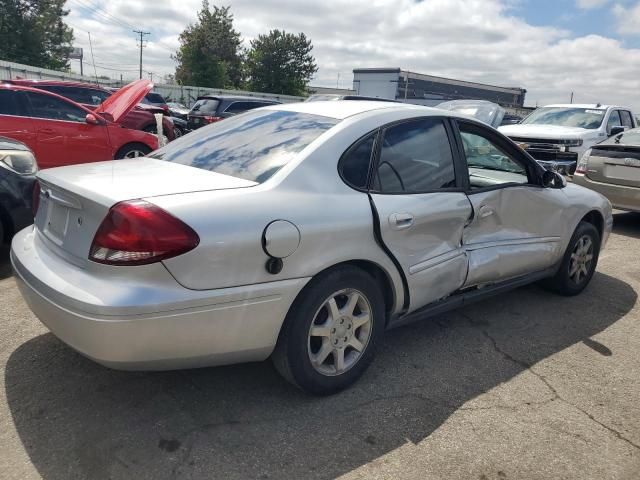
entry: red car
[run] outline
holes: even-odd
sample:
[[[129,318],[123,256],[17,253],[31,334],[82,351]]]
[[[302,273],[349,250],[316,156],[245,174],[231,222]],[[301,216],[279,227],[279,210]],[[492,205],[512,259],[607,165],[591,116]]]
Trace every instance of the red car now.
[[[112,95],[113,91],[93,84],[80,82],[52,80],[14,79],[5,82],[17,85],[41,89],[60,95],[93,110],[98,109],[103,102]],[[134,108],[119,122],[123,127],[153,133],[157,131],[156,121],[153,114],[158,113],[166,114],[163,118],[163,133],[170,142],[175,138],[175,134],[173,122],[162,107],[155,107],[145,102],[146,96],[141,99],[141,103]]]
[[[20,141],[29,147],[34,153],[41,169],[81,163],[123,158],[131,158],[145,155],[158,147],[158,140],[155,135],[141,131],[124,128],[120,122],[152,87],[152,83],[146,80],[139,80],[124,87],[116,93],[104,100],[98,113],[66,98],[43,90],[11,84],[0,84],[0,135]]]

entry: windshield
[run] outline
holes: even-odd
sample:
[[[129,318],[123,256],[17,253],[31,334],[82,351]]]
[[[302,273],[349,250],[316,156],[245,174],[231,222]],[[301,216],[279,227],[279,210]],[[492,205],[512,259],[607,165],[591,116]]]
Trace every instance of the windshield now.
[[[596,129],[601,126],[606,110],[582,108],[562,107],[543,107],[537,109],[521,122],[521,124],[552,125],[571,127],[577,127],[587,129]]]
[[[191,166],[260,183],[264,182],[285,165],[314,140],[337,123],[337,119],[301,113],[284,111],[263,110],[248,112],[202,128],[170,143],[152,154],[148,157]]]
[[[220,102],[216,99],[198,99],[191,109],[191,113],[215,113],[216,110]]]

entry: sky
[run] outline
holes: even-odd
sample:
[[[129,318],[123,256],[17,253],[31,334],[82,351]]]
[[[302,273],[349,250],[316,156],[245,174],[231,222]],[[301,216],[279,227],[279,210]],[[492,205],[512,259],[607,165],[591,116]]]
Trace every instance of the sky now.
[[[640,111],[640,0],[282,0],[227,0],[219,3],[211,0],[211,4],[231,6],[235,28],[241,33],[247,48],[251,39],[274,28],[293,33],[304,32],[313,42],[313,53],[319,68],[310,85],[351,88],[354,68],[379,67],[397,67],[419,73],[528,89],[525,104],[530,106],[569,101],[572,91],[576,103],[626,104]],[[84,48],[86,74],[95,72],[115,78],[133,79],[138,77],[139,50],[134,30],[146,31],[143,65],[145,75],[159,81],[164,75],[174,73],[175,63],[170,56],[179,48],[178,36],[190,22],[195,21],[202,0],[68,0],[66,6],[70,12],[65,21],[74,29],[76,46]],[[79,61],[71,60],[72,70],[79,71]]]

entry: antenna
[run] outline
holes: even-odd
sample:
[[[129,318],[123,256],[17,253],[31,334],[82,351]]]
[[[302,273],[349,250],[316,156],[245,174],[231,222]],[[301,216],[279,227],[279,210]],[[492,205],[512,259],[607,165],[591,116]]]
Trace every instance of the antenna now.
[[[91,33],[87,31],[89,40],[90,47],[90,51],[92,59],[93,69],[94,69],[94,73],[96,80],[96,82],[99,86],[99,82],[96,69],[95,61],[93,53],[91,37]]]

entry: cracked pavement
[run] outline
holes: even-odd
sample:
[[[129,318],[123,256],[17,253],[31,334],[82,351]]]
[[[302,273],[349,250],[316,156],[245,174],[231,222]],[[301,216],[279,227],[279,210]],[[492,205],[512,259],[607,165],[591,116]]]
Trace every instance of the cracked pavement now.
[[[640,312],[636,293],[640,288],[640,215],[616,213],[614,233],[600,260],[598,271],[587,291],[575,298],[561,298],[532,285],[389,333],[375,361],[360,382],[348,391],[325,399],[306,396],[280,379],[268,362],[207,369],[149,373],[116,372],[97,365],[66,348],[33,317],[19,295],[6,263],[0,262],[0,449],[0,479],[327,479],[339,477],[345,479],[640,479]]]

